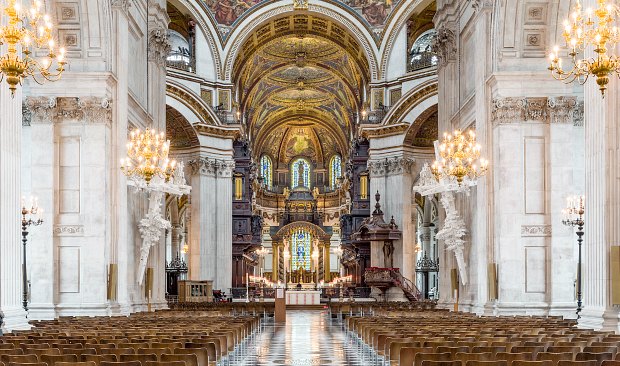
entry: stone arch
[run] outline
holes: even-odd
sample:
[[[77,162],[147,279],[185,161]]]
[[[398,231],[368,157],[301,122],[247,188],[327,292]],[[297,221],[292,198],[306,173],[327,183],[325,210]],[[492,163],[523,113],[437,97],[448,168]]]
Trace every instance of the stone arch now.
[[[390,110],[383,121],[383,125],[393,125],[401,123],[411,124],[405,121],[405,119],[410,117],[413,111],[415,115],[415,109],[422,109],[419,113],[426,109],[428,105],[437,104],[437,98],[438,90],[437,77],[433,77],[432,79],[418,85],[414,88],[406,93]]]
[[[166,0],[178,8],[182,8],[188,11],[196,22],[196,26],[201,29],[207,40],[207,44],[210,50],[214,65],[214,75],[220,75],[222,72],[222,42],[214,20],[209,11],[199,4],[201,2],[193,2],[189,0]]]
[[[166,93],[167,97],[175,100],[180,103],[194,115],[194,117],[188,116],[188,113],[183,113],[190,122],[191,124],[200,123],[207,125],[221,125],[221,122],[211,107],[206,104],[202,99],[195,95],[192,91],[187,89],[186,87],[179,83],[168,81],[166,88]]]
[[[412,146],[427,148],[432,147],[432,143],[438,138],[438,105],[434,104],[419,114],[414,122],[409,127],[405,135],[404,144]]]
[[[240,51],[242,46],[248,38],[256,29],[275,18],[286,15],[291,15],[296,12],[291,2],[290,4],[267,4],[255,11],[253,17],[246,17],[231,33],[224,49],[225,61],[222,72],[220,75],[221,80],[231,80],[234,63]],[[347,29],[361,46],[368,61],[370,74],[372,80],[378,80],[379,74],[378,51],[373,39],[372,35],[365,25],[359,20],[357,16],[351,17],[342,16],[343,9],[327,2],[321,1],[316,4],[310,4],[306,13],[321,16],[337,23]]]
[[[397,37],[412,15],[417,11],[421,11],[435,0],[414,0],[412,1],[406,1],[402,2],[397,10],[390,15],[391,19],[386,25],[379,50],[380,52],[380,59],[379,78],[384,79],[387,75],[387,70],[394,45]]]
[[[199,147],[200,143],[197,133],[191,124],[183,114],[173,107],[169,105],[166,105],[166,136],[170,139],[171,145],[171,150],[176,150],[187,149],[195,147]]]

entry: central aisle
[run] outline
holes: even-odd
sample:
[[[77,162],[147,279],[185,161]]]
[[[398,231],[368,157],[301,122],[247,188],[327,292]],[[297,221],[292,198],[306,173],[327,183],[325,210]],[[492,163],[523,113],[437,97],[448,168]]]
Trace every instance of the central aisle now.
[[[230,362],[234,365],[251,366],[282,365],[322,365],[345,366],[371,366],[376,364],[369,359],[368,353],[362,359],[362,352],[352,339],[348,337],[337,320],[330,322],[327,311],[288,310],[286,324],[279,325],[270,320],[264,324],[263,331],[247,344],[247,349]]]

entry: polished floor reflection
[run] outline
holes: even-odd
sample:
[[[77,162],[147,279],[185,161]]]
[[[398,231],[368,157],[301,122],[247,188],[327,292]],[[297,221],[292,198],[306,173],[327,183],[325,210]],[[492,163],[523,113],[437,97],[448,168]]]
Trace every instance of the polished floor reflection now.
[[[376,365],[372,356],[361,351],[358,344],[348,335],[337,320],[330,321],[327,311],[316,311],[288,310],[286,324],[278,325],[268,320],[264,325],[263,330],[245,345],[245,349],[230,360],[230,364],[244,366],[283,365],[319,365],[342,366],[348,365],[355,366],[371,366]]]

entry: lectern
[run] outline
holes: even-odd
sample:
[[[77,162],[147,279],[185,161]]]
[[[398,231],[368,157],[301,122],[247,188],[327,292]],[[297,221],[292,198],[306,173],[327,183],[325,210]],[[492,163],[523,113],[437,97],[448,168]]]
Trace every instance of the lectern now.
[[[275,307],[275,323],[286,323],[286,302],[285,289],[281,288],[276,288]]]

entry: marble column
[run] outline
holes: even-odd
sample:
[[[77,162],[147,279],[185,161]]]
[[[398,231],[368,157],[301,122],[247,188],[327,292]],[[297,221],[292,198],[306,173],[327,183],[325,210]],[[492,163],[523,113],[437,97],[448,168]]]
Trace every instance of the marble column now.
[[[232,286],[232,199],[233,195],[232,190],[232,173],[235,167],[235,162],[231,160],[227,161],[219,161],[217,168],[216,202],[217,212],[216,216],[217,234],[216,244],[217,246],[217,274],[215,283],[221,290],[228,291]]]
[[[191,232],[192,242],[191,246],[190,277],[194,280],[214,280],[213,288],[229,292],[232,285],[232,185],[231,179],[235,161],[230,160],[201,157],[191,160],[188,164],[191,170],[192,199],[192,223]]]
[[[620,128],[618,121],[620,106],[620,83],[612,76],[604,100],[594,80],[589,80],[585,87],[585,178],[585,195],[586,201],[583,278],[584,309],[579,323],[581,326],[607,330],[620,331],[620,312],[611,299],[610,247],[620,245],[620,184]]]
[[[370,172],[370,192],[372,196],[378,191],[381,195],[381,207],[385,214],[385,221],[389,222],[392,216],[402,232],[402,239],[394,242],[394,267],[399,268],[404,277],[411,280],[415,280],[415,227],[411,218],[413,207],[411,198],[413,182],[412,168],[414,164],[414,158],[405,153],[401,152],[379,158],[373,155],[373,146],[374,140],[371,140],[371,150],[368,165]],[[378,262],[376,258],[378,254],[376,250],[371,249],[371,265],[375,266]],[[383,266],[384,261],[380,260],[379,266]]]
[[[22,307],[21,265],[22,261],[21,249],[20,212],[20,173],[22,112],[21,99],[23,95],[19,86],[13,98],[10,93],[6,84],[2,83],[0,87],[0,111],[3,123],[0,132],[0,191],[0,238],[0,311],[4,319],[0,325],[3,330],[22,329],[29,328],[26,317],[26,313]]]
[[[54,299],[55,293],[56,253],[52,234],[55,218],[55,200],[54,195],[56,158],[55,160],[54,129],[53,113],[56,105],[56,98],[46,97],[28,97],[24,103],[25,108],[24,123],[24,136],[28,131],[28,151],[23,151],[22,160],[25,168],[22,173],[22,188],[24,196],[38,196],[39,206],[44,210],[43,225],[29,228],[27,252],[28,274],[30,288],[29,319],[54,319],[56,315]],[[58,234],[62,233],[63,227],[57,227]]]

